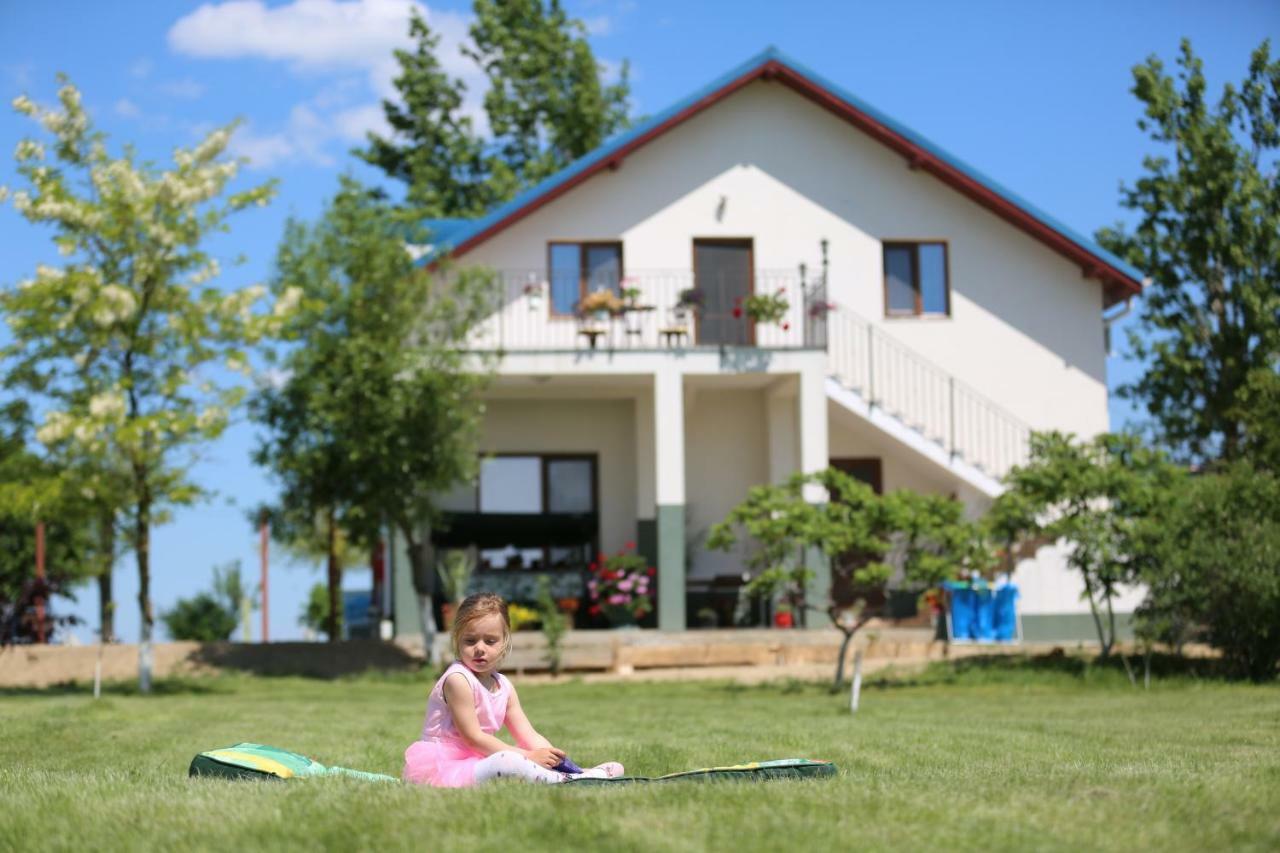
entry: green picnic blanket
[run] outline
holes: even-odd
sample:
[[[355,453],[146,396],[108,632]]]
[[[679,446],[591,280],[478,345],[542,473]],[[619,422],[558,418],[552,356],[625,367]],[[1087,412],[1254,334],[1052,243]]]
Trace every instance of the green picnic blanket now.
[[[305,756],[274,747],[251,743],[240,743],[233,746],[199,753],[192,759],[188,775],[232,779],[257,779],[284,780],[325,776],[343,776],[367,781],[399,782],[395,777],[338,767],[327,767]],[[699,782],[712,781],[768,781],[782,779],[828,778],[836,775],[836,766],[830,762],[801,759],[783,759],[684,771],[656,777],[626,776],[609,779],[579,778],[565,783],[576,785],[607,785],[683,781]]]

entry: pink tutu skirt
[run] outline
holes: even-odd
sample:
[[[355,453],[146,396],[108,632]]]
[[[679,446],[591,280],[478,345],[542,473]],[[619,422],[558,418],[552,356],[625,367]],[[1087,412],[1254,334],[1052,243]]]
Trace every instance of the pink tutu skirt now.
[[[402,779],[407,782],[442,787],[466,787],[475,784],[475,767],[485,757],[464,745],[445,741],[428,741],[418,740],[406,749]]]

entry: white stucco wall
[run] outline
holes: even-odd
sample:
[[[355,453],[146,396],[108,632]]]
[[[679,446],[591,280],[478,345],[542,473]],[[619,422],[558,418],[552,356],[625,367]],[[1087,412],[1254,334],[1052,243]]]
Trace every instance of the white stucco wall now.
[[[699,390],[685,406],[686,454],[685,459],[687,504],[686,509],[687,541],[692,562],[687,569],[689,577],[705,578],[742,571],[742,552],[708,551],[703,544],[707,532],[713,524],[722,521],[735,506],[745,499],[750,488],[769,481],[769,443],[765,393],[760,390]]]
[[[566,399],[562,400],[501,399],[487,401],[482,431],[481,450],[486,453],[506,452],[553,453],[595,453],[598,457],[597,469],[601,525],[601,546],[607,551],[617,550],[626,542],[636,539],[636,507],[635,426],[634,403],[631,399],[613,400]]]
[[[691,269],[693,237],[752,237],[756,270],[794,270],[801,260],[818,269],[820,238],[830,239],[831,296],[841,307],[869,320],[1032,426],[1092,434],[1108,427],[1100,286],[1055,252],[926,174],[909,170],[898,156],[790,90],[758,81],[628,157],[618,171],[601,173],[477,247],[464,260],[503,269],[544,269],[547,240],[622,240],[626,272],[643,276],[646,271]],[[882,239],[943,239],[948,241],[952,308],[951,318],[884,319]],[[567,346],[575,344],[571,325],[565,328]]]

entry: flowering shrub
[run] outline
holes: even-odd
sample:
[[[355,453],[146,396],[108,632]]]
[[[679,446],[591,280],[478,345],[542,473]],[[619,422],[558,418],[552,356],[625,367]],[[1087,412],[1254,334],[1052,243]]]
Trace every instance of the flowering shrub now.
[[[697,288],[687,288],[680,292],[677,303],[677,307],[687,308],[695,310],[701,310],[705,304],[705,292]]]
[[[629,541],[619,552],[609,556],[600,554],[590,566],[591,577],[587,584],[590,601],[589,613],[593,615],[603,614],[614,625],[633,624],[654,609],[649,592],[657,570],[646,565],[645,559],[634,552],[635,543]]]
[[[733,317],[742,317],[744,313],[753,321],[757,323],[769,323],[782,324],[785,329],[790,324],[782,323],[789,309],[790,305],[785,295],[785,288],[779,288],[774,294],[754,294],[744,297],[739,297],[735,302]]]
[[[809,308],[809,316],[816,318],[822,318],[832,311],[836,310],[837,306],[833,303],[823,301],[813,302]]]
[[[540,615],[535,609],[511,602],[508,606],[508,616],[511,632],[533,627],[540,621]]]

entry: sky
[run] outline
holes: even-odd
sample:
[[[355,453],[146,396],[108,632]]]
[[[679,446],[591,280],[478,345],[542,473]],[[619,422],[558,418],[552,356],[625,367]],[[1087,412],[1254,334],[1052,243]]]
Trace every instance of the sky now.
[[[771,45],[926,137],[1082,234],[1130,217],[1119,205],[1121,183],[1135,180],[1152,145],[1137,127],[1141,107],[1130,92],[1132,66],[1156,54],[1171,68],[1181,39],[1190,37],[1216,97],[1224,83],[1242,80],[1250,52],[1268,37],[1280,53],[1280,4],[1273,0],[1002,2],[718,2],[634,0],[565,0],[566,9],[586,23],[593,49],[609,76],[629,62],[634,115],[654,114]],[[192,145],[213,128],[239,119],[231,150],[251,161],[232,189],[276,178],[280,191],[270,207],[244,212],[208,246],[223,262],[222,286],[236,288],[267,280],[286,218],[315,218],[344,171],[373,183],[381,176],[349,155],[369,131],[384,128],[379,100],[394,95],[395,49],[406,46],[409,8],[416,5],[442,37],[442,63],[468,85],[468,109],[479,119],[484,80],[458,50],[470,22],[470,3],[402,0],[236,0],[232,2],[0,0],[0,102],[25,93],[41,104],[54,102],[59,71],[75,81],[98,128],[108,133],[113,149],[131,142],[142,156],[166,164],[174,147]],[[205,449],[192,477],[215,496],[154,531],[152,600],[159,611],[210,586],[212,567],[238,560],[251,580],[258,576],[257,540],[245,510],[276,495],[268,476],[250,463],[255,428],[241,418],[218,442]],[[0,209],[0,287],[13,287],[42,263],[57,263],[49,232],[30,225],[5,204]],[[271,640],[301,637],[298,614],[308,587],[322,579],[321,567],[295,564],[273,554],[270,591]],[[128,554],[116,566],[117,631],[124,641],[136,641],[139,627],[136,566]],[[11,151],[34,128],[29,119],[0,108],[0,183],[16,187]],[[57,605],[88,622],[74,632],[80,643],[93,641],[97,608],[96,585]],[[1107,371],[1112,388],[1136,374],[1123,342],[1123,321]],[[1134,410],[1112,395],[1112,428],[1134,422]],[[349,572],[346,587],[368,587],[368,572]]]

